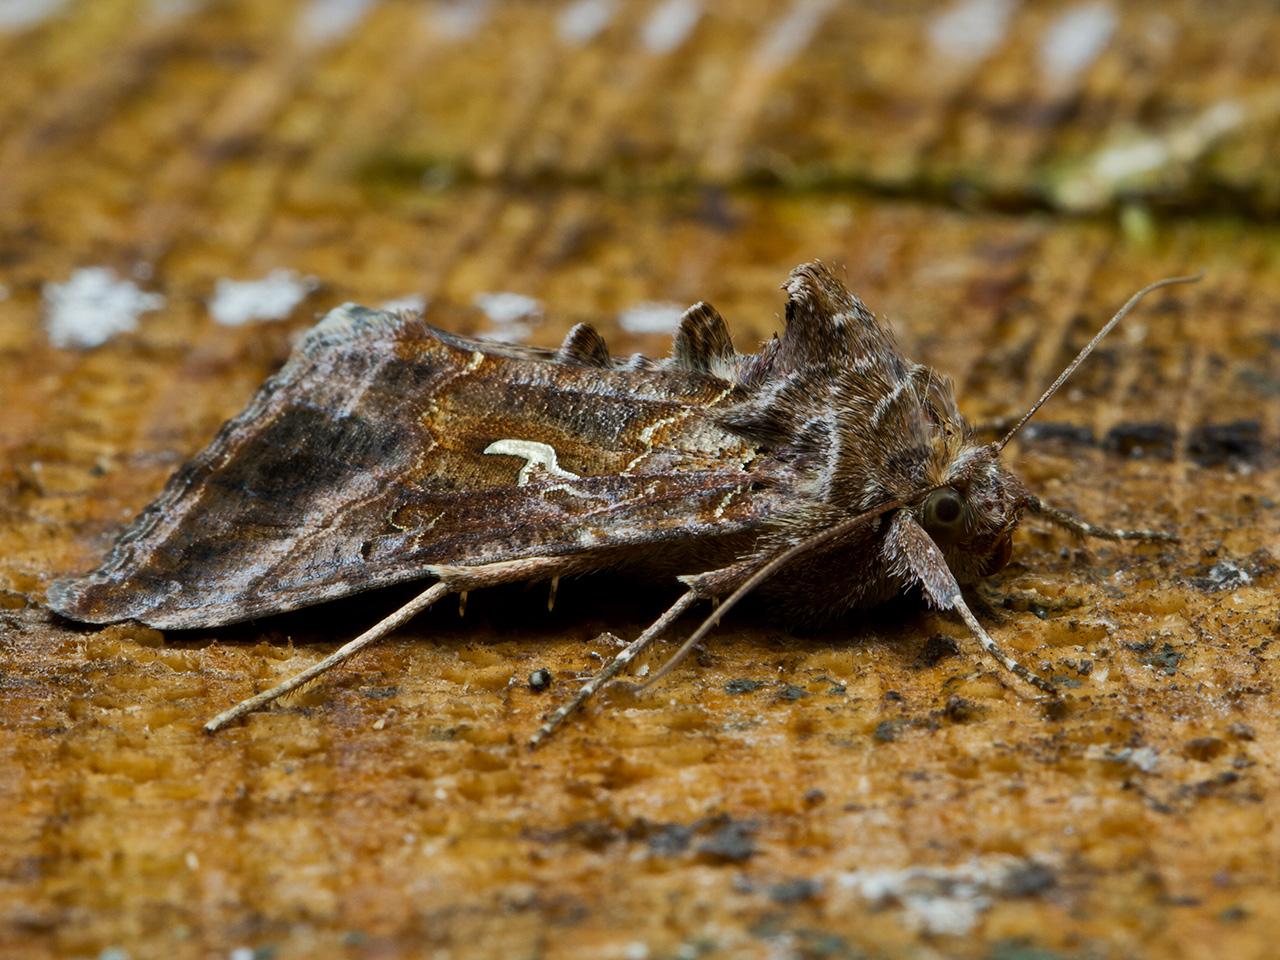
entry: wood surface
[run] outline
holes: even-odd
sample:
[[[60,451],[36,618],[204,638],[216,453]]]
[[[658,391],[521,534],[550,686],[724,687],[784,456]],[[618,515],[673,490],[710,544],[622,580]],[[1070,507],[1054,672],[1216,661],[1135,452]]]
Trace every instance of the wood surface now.
[[[72,0],[21,23],[0,22],[0,679],[0,955],[17,958],[396,957],[979,957],[983,958],[1268,957],[1280,932],[1277,640],[1280,636],[1280,232],[1275,228],[1280,20],[1267,2],[859,4],[673,0],[613,4]],[[412,595],[400,588],[234,628],[192,633],[74,626],[42,610],[46,583],[94,564],[118,530],[287,356],[291,340],[334,304],[425,296],[431,321],[468,334],[487,329],[476,295],[507,290],[540,300],[531,342],[552,346],[580,319],[597,323],[616,352],[666,352],[669,337],[624,330],[618,315],[642,302],[715,302],[744,349],[779,327],[780,284],[794,264],[817,257],[836,264],[871,308],[892,319],[909,354],[953,376],[971,419],[1018,413],[1131,291],[1162,275],[1203,269],[1200,285],[1163,291],[1133,317],[1046,410],[1010,459],[1036,491],[1101,523],[1177,528],[1180,545],[1082,544],[1027,522],[1008,570],[978,591],[977,614],[1008,649],[1068,687],[1064,705],[1051,708],[996,672],[956,621],[904,605],[805,635],[744,606],[653,696],[612,693],[535,754],[522,745],[544,714],[613,651],[600,632],[631,638],[676,595],[670,584],[567,580],[551,613],[545,592],[505,587],[426,614],[337,675],[211,739],[198,729],[214,712],[316,660]],[[98,348],[56,347],[49,338],[50,288],[84,267],[107,267],[167,302]],[[225,327],[209,313],[220,279],[258,279],[280,268],[315,281],[286,319]],[[955,34],[957,10],[991,29],[985,46]],[[551,690],[535,694],[525,680],[538,667],[553,672]]]

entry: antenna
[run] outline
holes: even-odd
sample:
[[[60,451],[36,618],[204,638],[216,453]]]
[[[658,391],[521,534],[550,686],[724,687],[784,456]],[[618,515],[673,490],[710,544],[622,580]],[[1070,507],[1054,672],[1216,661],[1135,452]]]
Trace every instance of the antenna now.
[[[1045,402],[1051,398],[1081,363],[1085,360],[1098,344],[1146,295],[1159,288],[1175,284],[1196,282],[1203,278],[1203,272],[1192,275],[1164,278],[1150,284],[1133,294],[1107,324],[1102,327],[1059,375],[1049,387],[996,446],[997,451],[1002,450],[1007,444],[1041,407]]]

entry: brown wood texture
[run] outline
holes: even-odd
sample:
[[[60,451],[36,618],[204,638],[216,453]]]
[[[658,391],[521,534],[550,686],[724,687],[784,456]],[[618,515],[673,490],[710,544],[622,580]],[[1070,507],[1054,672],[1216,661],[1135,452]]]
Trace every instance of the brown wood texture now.
[[[897,4],[668,0],[640,3],[78,1],[16,4],[0,20],[0,776],[0,953],[7,957],[913,957],[1056,958],[1273,956],[1280,925],[1277,663],[1280,543],[1280,235],[1275,228],[1280,20],[1268,3]],[[564,582],[552,613],[541,590],[499,589],[427,614],[332,678],[212,739],[198,726],[228,704],[316,660],[409,596],[399,588],[280,618],[199,634],[72,626],[40,607],[47,582],[93,564],[118,530],[286,357],[291,339],[331,305],[423,295],[435,322],[468,334],[486,329],[476,295],[507,290],[539,299],[531,341],[551,346],[579,319],[597,323],[616,351],[665,352],[669,337],[620,328],[618,313],[643,302],[714,301],[743,349],[777,328],[786,271],[815,256],[837,264],[871,308],[893,320],[909,353],[954,376],[965,414],[979,419],[1019,412],[1128,293],[1159,275],[1203,269],[1202,284],[1160,292],[1081,371],[1011,458],[1036,491],[1099,522],[1177,528],[1181,545],[1081,544],[1027,522],[1010,568],[980,590],[979,617],[1022,660],[1065,681],[1065,705],[1051,709],[997,674],[955,620],[902,607],[798,636],[757,605],[739,610],[655,696],[607,695],[537,754],[521,745],[547,711],[611,650],[600,631],[631,637],[675,595],[670,586],[588,578]],[[55,347],[48,332],[53,289],[84,267],[106,267],[167,302],[98,348]],[[284,321],[216,324],[207,305],[221,279],[258,279],[278,268],[315,279]],[[543,666],[555,676],[550,692],[532,693],[525,678]]]

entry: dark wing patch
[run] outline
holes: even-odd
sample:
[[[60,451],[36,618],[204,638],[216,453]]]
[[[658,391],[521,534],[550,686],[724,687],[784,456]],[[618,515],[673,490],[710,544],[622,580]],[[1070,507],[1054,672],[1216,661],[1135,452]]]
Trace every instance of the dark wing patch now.
[[[211,626],[288,610],[427,574],[437,565],[477,565],[542,556],[584,557],[583,568],[618,563],[642,553],[705,558],[705,540],[755,530],[777,506],[772,492],[752,490],[754,448],[703,416],[725,402],[732,388],[722,380],[677,370],[603,370],[557,363],[553,354],[449,335],[413,318],[340,307],[313,329],[284,368],[264,385],[243,413],[226,424],[211,444],[173,475],[164,491],[121,536],[103,565],[83,578],[55,582],[47,596],[53,610],[88,623],[132,619],[167,628]]]

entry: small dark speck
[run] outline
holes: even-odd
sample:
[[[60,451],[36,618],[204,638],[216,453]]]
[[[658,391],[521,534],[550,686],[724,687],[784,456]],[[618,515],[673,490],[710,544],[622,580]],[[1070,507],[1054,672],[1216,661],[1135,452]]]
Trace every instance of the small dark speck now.
[[[1247,724],[1237,722],[1229,725],[1227,729],[1229,734],[1235,739],[1239,741],[1253,741],[1255,738],[1255,730]]]
[[[699,855],[714,862],[729,863],[743,863],[750,859],[756,852],[753,836],[755,829],[754,825],[746,822],[728,819],[700,844],[698,848]]]
[[[724,688],[726,693],[732,695],[739,695],[753,692],[766,685],[764,681],[742,678],[738,678],[730,680],[726,683]]]
[[[922,667],[931,668],[937,665],[942,660],[959,655],[959,648],[954,638],[941,634],[936,634],[929,637],[925,643],[918,660]]]
[[[717,187],[706,187],[701,194],[697,217],[706,225],[721,231],[732,231],[740,225],[741,218],[734,210],[724,189]]]
[[[361,689],[360,694],[365,697],[372,699],[385,699],[395,697],[399,692],[398,686],[384,686],[380,687],[370,687]]]
[[[778,699],[785,702],[793,702],[804,698],[808,696],[808,692],[802,688],[791,684],[784,684],[778,694]]]
[[[773,902],[786,905],[800,903],[815,899],[822,892],[822,885],[820,881],[807,878],[797,878],[772,885],[769,890],[769,897]]]
[[[1068,444],[1090,446],[1095,443],[1095,435],[1092,429],[1085,425],[1055,422],[1033,423],[1027,424],[1023,436],[1026,441],[1054,441]]]
[[[1234,905],[1224,909],[1217,914],[1217,918],[1219,922],[1228,923],[1237,923],[1245,920],[1248,916],[1248,911],[1243,907],[1239,905]]]
[[[1240,781],[1241,775],[1235,771],[1230,770],[1222,772],[1215,776],[1191,785],[1186,791],[1199,798],[1207,797],[1215,794],[1224,788],[1232,786]]]
[[[1191,584],[1199,590],[1208,593],[1235,590],[1252,582],[1254,578],[1245,565],[1229,558],[1225,558],[1220,560],[1190,579]]]
[[[1257,420],[1239,420],[1222,424],[1208,424],[1195,428],[1188,440],[1188,455],[1200,467],[1214,467],[1232,463],[1251,463],[1260,459],[1263,449],[1261,425]]]
[[[1280,378],[1263,369],[1249,367],[1239,371],[1237,377],[1246,387],[1263,396],[1273,397],[1280,396]]]
[[[1166,642],[1158,650],[1154,650],[1154,643],[1126,645],[1140,654],[1140,662],[1149,665],[1168,676],[1174,676],[1177,672],[1177,667],[1185,656],[1170,644]]]
[[[904,700],[902,694],[894,690],[889,690],[884,693],[883,698],[885,701],[894,702],[903,702]]]
[[[944,712],[947,719],[954,723],[966,723],[978,718],[981,712],[980,708],[973,702],[957,695],[952,695],[947,702]]]
[[[1184,742],[1183,751],[1188,758],[1202,762],[1209,762],[1222,755],[1228,749],[1225,741],[1216,737],[1199,737]]]
[[[881,743],[887,743],[896,741],[899,737],[902,725],[901,721],[893,720],[887,720],[879,723],[876,727],[873,733],[873,739]]]
[[[648,846],[656,854],[666,856],[678,855],[688,849],[694,832],[690,827],[674,823],[659,826],[648,838]]]
[[[1122,423],[1115,426],[1108,432],[1103,442],[1103,448],[1109,452],[1133,459],[1151,458],[1168,460],[1173,458],[1176,435],[1176,429],[1169,423]]]
[[[528,679],[528,684],[530,689],[535,692],[541,692],[549,688],[552,683],[552,675],[550,671],[544,668],[540,668],[530,673]]]
[[[825,802],[826,798],[825,792],[817,788],[811,788],[803,794],[802,801],[806,807],[815,807],[820,805]]]
[[[1011,871],[1003,881],[1003,892],[1010,896],[1017,897],[1034,896],[1052,888],[1057,885],[1057,876],[1051,868],[1036,861],[1028,861]]]

